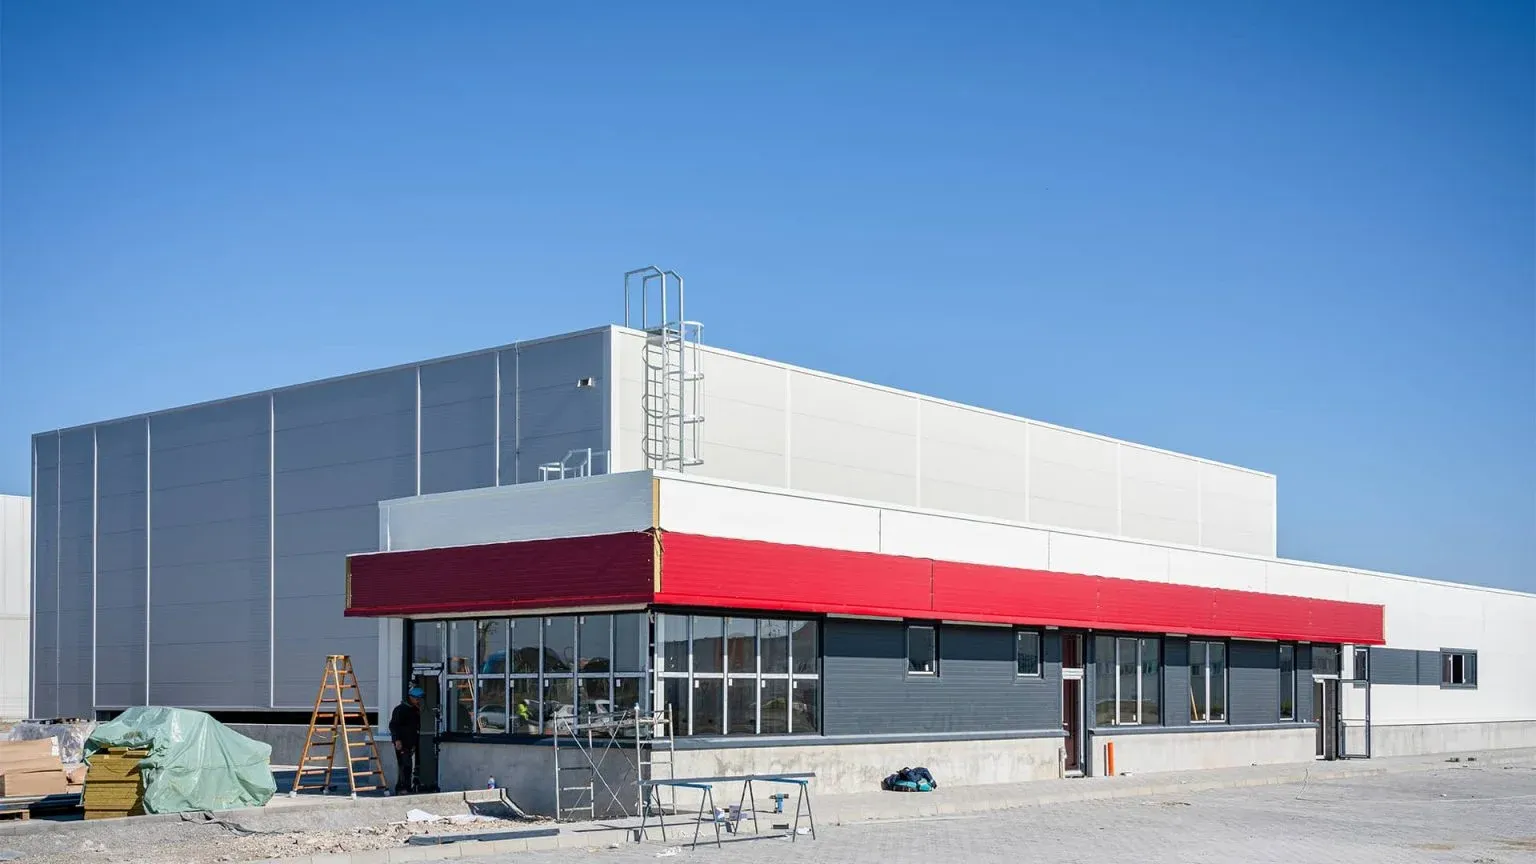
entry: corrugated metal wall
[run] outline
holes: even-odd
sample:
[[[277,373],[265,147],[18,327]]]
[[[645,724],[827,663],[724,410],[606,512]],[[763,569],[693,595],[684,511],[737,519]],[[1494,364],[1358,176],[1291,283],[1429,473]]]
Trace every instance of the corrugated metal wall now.
[[[1276,482],[1274,476],[793,367],[775,362],[706,348],[703,360],[703,464],[696,472],[704,476],[819,493],[1253,554],[1275,555]],[[646,467],[642,450],[643,336],[620,329],[614,347],[620,387],[616,435],[623,469]]]
[[[939,675],[926,677],[906,675],[906,631],[903,623],[831,618],[824,622],[823,697],[823,730],[825,734],[883,734],[1036,730],[1056,732],[1061,725],[1060,642],[1058,633],[1046,632],[1042,647],[1043,676],[1023,679],[1016,674],[1014,629],[941,624],[939,635]]]
[[[0,719],[15,719],[27,716],[31,666],[30,631],[31,590],[30,577],[31,543],[31,500],[24,496],[0,495]]]
[[[344,557],[378,548],[379,500],[539,479],[538,466],[577,448],[605,449],[607,331],[601,330],[327,381],[33,437],[36,553],[31,574],[36,602],[33,715],[87,715],[93,710],[149,703],[213,709],[310,708],[326,653],[350,653],[371,701],[378,674],[377,621],[343,618]],[[593,387],[576,387],[581,378],[594,378]]]

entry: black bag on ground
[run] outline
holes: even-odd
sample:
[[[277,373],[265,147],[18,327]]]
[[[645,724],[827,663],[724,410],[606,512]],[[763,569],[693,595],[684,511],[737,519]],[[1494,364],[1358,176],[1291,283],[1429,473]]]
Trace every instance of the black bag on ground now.
[[[904,767],[897,772],[885,778],[881,784],[881,788],[886,791],[909,792],[926,792],[938,788],[937,782],[927,768],[919,767]]]

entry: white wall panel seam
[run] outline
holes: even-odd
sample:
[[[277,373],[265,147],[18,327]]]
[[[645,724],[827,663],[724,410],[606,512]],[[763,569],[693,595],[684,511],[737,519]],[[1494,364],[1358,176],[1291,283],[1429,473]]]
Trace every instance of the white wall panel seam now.
[[[784,474],[786,487],[792,485],[793,445],[792,441],[793,397],[793,372],[785,366],[783,373],[785,391],[784,448]]]
[[[921,507],[922,499],[921,495],[922,487],[922,410],[923,398],[919,396],[913,398],[914,410],[914,473],[913,477],[914,499],[914,505]]]
[[[421,457],[422,447],[422,403],[421,366],[417,365],[415,369],[415,448],[414,456],[415,466],[415,494],[420,496],[422,479],[421,473],[422,461]]]
[[[1115,533],[1123,535],[1124,531],[1123,482],[1123,473],[1122,450],[1124,445],[1117,443],[1115,449],[1116,506],[1117,521]]]
[[[494,451],[494,479],[493,486],[501,486],[501,450],[502,446],[501,433],[502,389],[501,362],[501,351],[494,351],[494,423],[493,427]]]
[[[1030,508],[1032,468],[1030,460],[1030,443],[1031,435],[1030,431],[1031,423],[1025,420],[1024,430],[1024,522],[1030,522]]]
[[[606,397],[605,401],[603,423],[604,429],[602,437],[607,454],[604,469],[605,473],[620,473],[623,460],[620,451],[618,424],[622,409],[619,400],[619,353],[616,334],[611,325],[605,333],[603,341]]]

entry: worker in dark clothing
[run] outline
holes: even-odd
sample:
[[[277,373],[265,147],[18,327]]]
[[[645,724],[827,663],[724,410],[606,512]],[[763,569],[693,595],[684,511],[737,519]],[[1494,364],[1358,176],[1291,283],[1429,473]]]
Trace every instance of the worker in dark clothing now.
[[[408,691],[407,698],[393,710],[388,726],[397,758],[398,769],[395,794],[411,794],[414,790],[416,761],[421,723],[421,705],[424,692],[420,687],[413,686]]]

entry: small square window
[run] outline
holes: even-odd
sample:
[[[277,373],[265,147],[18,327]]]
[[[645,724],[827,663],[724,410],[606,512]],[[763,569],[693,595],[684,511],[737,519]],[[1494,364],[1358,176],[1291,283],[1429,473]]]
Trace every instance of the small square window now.
[[[938,670],[937,663],[937,646],[936,627],[929,625],[908,625],[907,630],[908,675],[936,675]]]
[[[1016,665],[1017,675],[1021,677],[1038,677],[1042,674],[1040,633],[1031,631],[1018,631],[1016,635]]]
[[[1476,661],[1476,651],[1448,650],[1442,649],[1442,686],[1451,687],[1477,687]]]

